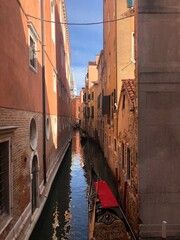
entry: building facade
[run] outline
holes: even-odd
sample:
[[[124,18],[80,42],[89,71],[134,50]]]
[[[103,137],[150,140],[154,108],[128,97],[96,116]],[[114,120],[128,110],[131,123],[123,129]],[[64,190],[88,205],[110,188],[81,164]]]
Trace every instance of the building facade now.
[[[179,129],[180,131],[179,118],[180,111],[179,84],[179,60],[180,58],[178,41],[180,32],[179,28],[180,20],[179,15],[180,5],[179,1],[158,1],[138,0],[136,4],[137,15],[136,20],[137,46],[137,62],[136,73],[138,85],[138,180],[138,207],[140,223],[140,235],[142,238],[151,237],[153,238],[161,236],[161,225],[162,221],[167,221],[167,235],[168,239],[180,239],[180,203],[179,199],[180,195],[180,187],[179,183],[180,177],[179,172],[180,164],[179,160],[180,152],[179,148],[180,140]]]
[[[116,144],[118,140],[118,127],[117,123],[119,98],[121,93],[122,80],[127,79],[134,79],[135,73],[135,59],[134,36],[134,7],[133,1],[129,1],[125,0],[121,1],[117,1],[104,1],[103,13],[104,13],[103,37],[104,65],[103,89],[102,106],[102,112],[104,120],[104,147],[105,156],[107,160],[112,171],[115,173],[118,159],[117,158],[117,152],[113,150],[116,148]]]
[[[94,61],[90,61],[89,60],[87,73],[85,79],[85,88],[82,90],[83,94],[83,103],[82,103],[84,108],[83,111],[83,121],[82,119],[83,124],[82,128],[84,128],[90,137],[95,138],[99,137],[98,136],[97,127],[97,117],[96,119],[97,113],[97,95],[98,77],[98,73],[97,66],[99,58],[99,55],[96,55],[96,60]]]
[[[54,21],[66,22],[66,14],[65,3],[63,0],[37,1],[6,1],[2,0],[0,3],[0,18],[1,24],[0,49],[1,53],[0,58],[0,69],[1,73],[0,88],[0,190],[0,239],[25,239],[25,235],[28,236],[39,216],[47,197],[51,184],[65,152],[69,144],[70,138],[70,90],[69,86],[70,80],[70,51],[68,30],[66,25],[56,25]],[[52,19],[52,23],[44,23],[41,19]]]
[[[71,99],[71,108],[72,120],[71,120],[73,128],[74,127],[79,127],[80,125],[80,109],[81,111],[80,106],[80,96],[76,96],[76,97]]]
[[[179,196],[179,144],[179,87],[179,14],[179,1],[170,1],[128,0],[116,1],[104,0],[103,10],[104,14],[104,26],[103,51],[100,55],[98,66],[98,73],[97,110],[98,129],[100,138],[100,144],[104,152],[105,157],[114,174],[119,180],[119,190],[124,211],[138,239],[162,239],[162,222],[167,225],[166,234],[168,239],[180,239]]]
[[[112,171],[115,170],[114,166],[114,162],[115,162],[113,153],[114,133],[114,117],[116,98],[117,79],[116,56],[117,49],[116,48],[116,22],[114,21],[116,17],[116,1],[104,1],[103,8],[103,18],[104,22],[103,27],[103,40],[104,62],[104,76],[102,96],[102,110],[104,126],[104,144],[103,148],[105,156]]]
[[[138,214],[138,166],[137,162],[138,158],[137,139],[137,117],[136,98],[136,94],[135,81],[129,79],[127,80],[123,80],[122,83],[121,93],[120,95],[118,107],[118,115],[117,119],[118,123],[118,140],[116,144],[115,151],[117,154],[117,165],[118,175],[117,177],[120,183],[119,188],[121,199],[122,204],[124,212],[129,221],[129,222],[135,233],[137,237],[139,232],[138,229],[139,229]]]
[[[104,121],[102,113],[102,104],[104,84],[104,77],[105,71],[104,65],[105,67],[104,60],[104,53],[102,49],[99,56],[98,65],[97,63],[98,77],[97,94],[96,98],[97,104],[97,115],[96,117],[97,125],[98,139],[101,147],[103,150],[104,142]]]

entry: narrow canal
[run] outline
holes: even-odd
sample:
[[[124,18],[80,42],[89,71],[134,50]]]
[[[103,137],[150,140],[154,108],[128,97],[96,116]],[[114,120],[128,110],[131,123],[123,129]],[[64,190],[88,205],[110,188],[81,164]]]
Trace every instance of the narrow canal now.
[[[72,143],[67,152],[59,169],[55,178],[47,201],[40,217],[31,235],[30,240],[67,240],[65,239],[74,240],[88,240],[88,203],[87,199],[88,189],[88,184],[90,173],[90,165],[92,164],[100,177],[108,182],[115,195],[115,180],[103,157],[103,155],[97,144],[86,142],[83,146],[80,142],[80,136],[78,131],[74,131],[72,139]]]

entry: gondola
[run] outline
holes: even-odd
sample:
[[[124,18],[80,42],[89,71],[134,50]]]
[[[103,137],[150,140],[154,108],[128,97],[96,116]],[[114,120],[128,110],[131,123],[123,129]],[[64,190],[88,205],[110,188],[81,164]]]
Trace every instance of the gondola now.
[[[119,205],[110,189],[106,181],[101,180],[97,178],[95,181],[93,176],[91,182],[89,193],[89,240],[128,240],[132,239],[127,230],[127,227],[124,221],[124,217],[119,206]]]
[[[82,143],[86,142],[88,137],[86,132],[81,129],[80,130],[80,136],[81,142],[84,142]]]

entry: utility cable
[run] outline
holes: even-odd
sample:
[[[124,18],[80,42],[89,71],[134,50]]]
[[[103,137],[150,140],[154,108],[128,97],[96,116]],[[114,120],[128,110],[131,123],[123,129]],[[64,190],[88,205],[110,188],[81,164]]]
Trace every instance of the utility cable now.
[[[65,25],[74,26],[72,25],[76,26],[80,26],[97,25],[109,23],[117,22],[126,18],[128,18],[134,16],[134,9],[129,10],[123,13],[122,13],[120,18],[111,20],[103,21],[82,23],[65,22],[55,21],[43,19],[40,18],[26,13],[20,1],[21,0],[16,0],[18,3],[21,9],[26,17],[27,18],[32,18],[37,20],[42,21],[49,23],[61,24]]]
[[[65,25],[74,26],[80,26],[97,25],[109,23],[117,22],[126,18],[128,18],[134,16],[134,9],[131,9],[125,12],[120,15],[121,17],[117,19],[110,20],[104,21],[93,22],[85,23],[78,23],[68,22],[70,23],[66,22],[61,22],[49,20],[43,19],[40,18],[26,13],[20,1],[21,0],[16,0],[20,7],[27,19],[28,17],[31,18],[41,21],[43,21],[49,23],[61,24]]]
[[[27,14],[27,17],[42,21],[49,23],[61,24],[71,26],[82,26],[97,25],[109,23],[117,22],[126,18],[128,18],[134,16],[133,10],[132,12],[128,11],[122,14],[121,15],[123,16],[117,19],[104,21],[82,23],[64,22],[55,21],[42,19],[38,17],[33,16],[29,14]],[[126,15],[127,14],[129,15]]]

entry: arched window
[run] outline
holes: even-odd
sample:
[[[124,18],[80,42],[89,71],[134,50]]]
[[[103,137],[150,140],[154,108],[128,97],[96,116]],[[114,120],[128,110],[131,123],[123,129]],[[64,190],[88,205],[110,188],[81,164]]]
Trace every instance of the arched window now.
[[[38,133],[37,126],[36,122],[34,118],[32,118],[30,124],[30,135],[29,133],[30,137],[29,135],[30,141],[30,145],[33,151],[34,150],[35,150],[37,146]]]

